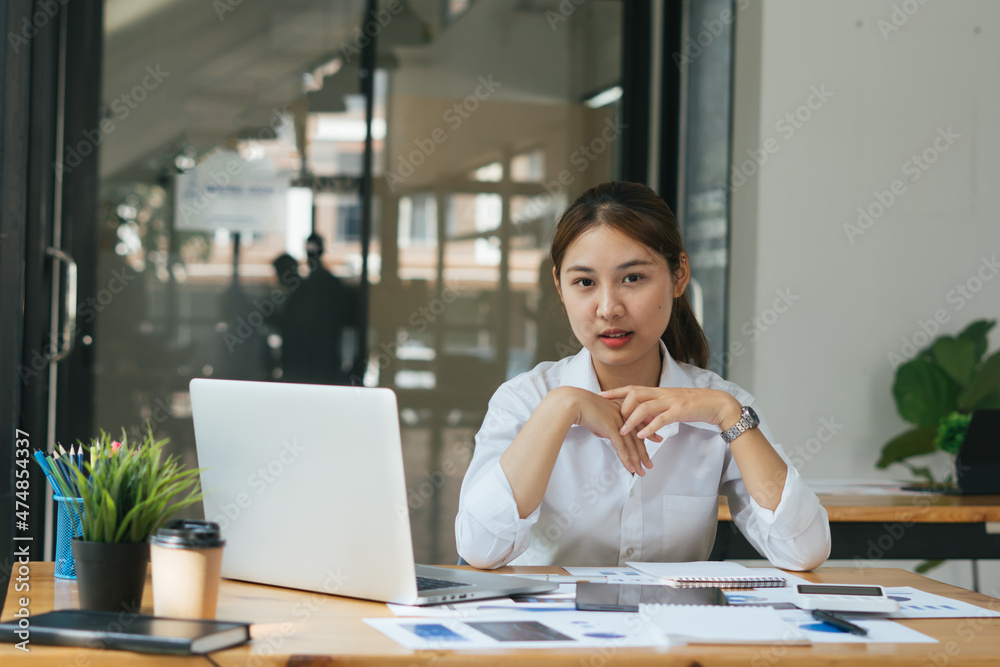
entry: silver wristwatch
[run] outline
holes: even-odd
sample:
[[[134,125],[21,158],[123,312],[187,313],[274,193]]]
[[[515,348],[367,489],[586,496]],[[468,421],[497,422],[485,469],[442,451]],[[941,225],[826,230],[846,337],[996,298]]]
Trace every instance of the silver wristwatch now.
[[[760,422],[758,415],[750,406],[743,406],[741,419],[731,428],[721,433],[722,437],[727,444],[731,443],[735,439],[744,432],[756,428]]]

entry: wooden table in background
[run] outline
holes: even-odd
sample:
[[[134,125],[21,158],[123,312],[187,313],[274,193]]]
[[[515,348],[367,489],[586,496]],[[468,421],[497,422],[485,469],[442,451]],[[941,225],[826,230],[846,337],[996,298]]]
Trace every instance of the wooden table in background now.
[[[968,496],[924,494],[876,495],[837,495],[819,494],[820,501],[827,510],[831,525],[832,549],[831,558],[864,561],[875,561],[886,558],[903,559],[983,559],[1000,558],[1000,495]],[[712,559],[747,559],[760,557],[733,525],[726,498],[720,497],[719,516],[720,524]]]
[[[231,667],[260,667],[278,665],[427,666],[516,664],[520,667],[644,665],[671,666],[821,665],[825,666],[878,664],[962,667],[1000,665],[1000,618],[902,620],[902,624],[940,640],[934,644],[824,644],[812,646],[733,646],[711,645],[609,649],[604,651],[551,649],[478,651],[410,651],[363,623],[362,618],[393,616],[384,604],[227,580],[222,583],[218,613],[220,619],[252,621],[252,643],[211,654],[214,664]],[[141,664],[156,666],[213,664],[204,656],[181,657],[139,654],[129,652],[33,645],[28,655],[7,644],[0,644],[0,663],[6,667],[17,665],[98,667]],[[1000,611],[1000,601],[897,569],[823,568],[812,573],[798,573],[812,581],[827,583],[865,583],[892,586],[909,586]],[[30,564],[30,610],[32,614],[76,606],[76,582],[52,579],[53,563]],[[11,620],[18,595],[11,586],[0,619]],[[516,568],[504,568],[500,572],[562,572],[561,568]],[[151,613],[152,598],[148,580],[142,612]]]

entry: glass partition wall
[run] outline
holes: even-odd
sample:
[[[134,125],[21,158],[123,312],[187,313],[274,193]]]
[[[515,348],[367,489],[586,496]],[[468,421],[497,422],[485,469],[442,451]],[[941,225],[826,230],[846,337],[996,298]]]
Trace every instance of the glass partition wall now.
[[[501,382],[541,361],[558,359],[578,350],[555,294],[546,252],[558,213],[583,190],[620,174],[622,2],[604,0],[580,4],[545,0],[384,2],[369,16],[361,0],[300,0],[278,3],[106,0],[103,86],[97,298],[80,316],[96,318],[95,346],[96,425],[137,435],[150,427],[191,465],[196,465],[188,384],[195,377],[358,384],[392,387],[398,395],[415,555],[421,562],[455,562],[453,527],[458,492],[489,397]],[[371,34],[377,42],[372,124],[372,227],[367,264],[367,322],[357,320],[362,300],[362,183],[367,122],[358,78],[361,53]]]

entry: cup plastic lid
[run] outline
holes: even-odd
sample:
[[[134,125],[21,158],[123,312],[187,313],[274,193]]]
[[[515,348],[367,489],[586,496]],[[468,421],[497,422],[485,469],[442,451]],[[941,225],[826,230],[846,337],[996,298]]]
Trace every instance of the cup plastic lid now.
[[[149,538],[149,543],[170,548],[211,548],[224,546],[225,540],[221,539],[221,534],[218,524],[214,522],[185,519],[180,519],[171,522],[158,529],[156,533]]]

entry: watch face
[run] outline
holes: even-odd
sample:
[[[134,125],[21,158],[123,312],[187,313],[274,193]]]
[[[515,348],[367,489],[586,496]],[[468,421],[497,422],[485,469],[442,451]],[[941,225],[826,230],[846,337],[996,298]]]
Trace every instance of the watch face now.
[[[745,406],[745,414],[752,422],[755,426],[760,424],[760,420],[756,412],[749,406]]]

